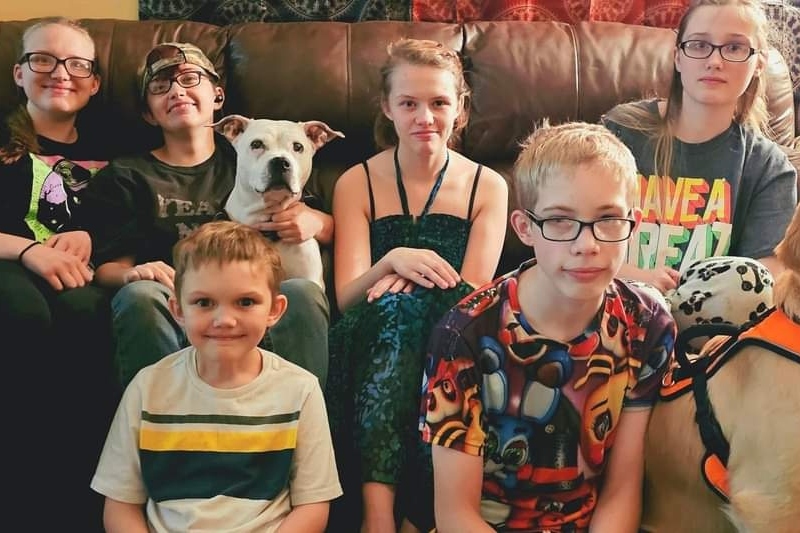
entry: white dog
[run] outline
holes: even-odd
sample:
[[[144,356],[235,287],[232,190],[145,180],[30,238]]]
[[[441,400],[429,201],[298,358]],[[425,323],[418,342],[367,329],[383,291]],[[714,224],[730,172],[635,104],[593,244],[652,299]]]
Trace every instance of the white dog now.
[[[341,132],[333,130],[321,121],[295,122],[283,120],[251,119],[238,115],[229,115],[214,124],[215,129],[225,135],[237,152],[237,163],[235,185],[225,204],[225,211],[232,220],[250,225],[270,220],[271,216],[266,210],[266,202],[280,204],[290,197],[300,199],[303,189],[311,174],[313,156],[317,150],[336,137],[345,137]],[[307,278],[317,283],[325,291],[325,286],[319,246],[314,238],[298,243],[288,243],[275,238],[275,245],[279,252],[287,278]]]

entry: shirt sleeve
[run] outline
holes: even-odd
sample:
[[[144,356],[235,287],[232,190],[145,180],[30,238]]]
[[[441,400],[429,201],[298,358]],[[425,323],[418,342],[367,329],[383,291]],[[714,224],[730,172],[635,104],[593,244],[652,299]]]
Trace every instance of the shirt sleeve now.
[[[113,162],[104,168],[92,179],[85,196],[85,226],[92,238],[93,248],[93,261],[96,266],[123,256],[136,255],[138,241],[145,233],[141,226],[141,221],[152,213],[147,198],[147,187],[142,185],[131,168]]]
[[[623,408],[649,408],[656,402],[664,374],[674,356],[674,346],[676,335],[676,325],[669,310],[653,298],[643,298],[639,312],[635,314],[631,326],[632,358],[630,367],[636,377],[635,383],[626,393],[623,403]]]
[[[123,395],[110,428],[97,468],[90,485],[93,490],[109,498],[123,502],[134,504],[144,504],[148,498],[141,472],[138,442],[142,407],[141,392],[135,377]]]
[[[339,497],[342,493],[337,470],[324,400],[320,387],[315,378],[314,383],[301,409],[298,425],[298,432],[289,487],[292,506],[329,501]]]
[[[475,352],[459,331],[449,323],[448,317],[447,316],[434,330],[429,343],[420,419],[420,429],[423,441],[436,445],[443,446],[473,455],[482,455],[486,438],[483,416],[483,405],[480,398],[480,389],[482,382],[482,374],[474,356]],[[448,316],[452,317],[460,311],[452,310]]]
[[[774,255],[774,249],[783,237],[797,205],[797,177],[796,170],[787,157],[775,143],[764,139],[761,143],[756,144],[745,166],[743,173],[743,182],[748,179],[756,181],[751,194],[737,200],[737,210],[744,206],[741,213],[735,213],[736,224],[741,227],[740,238],[732,243],[731,255],[746,257],[757,259]]]

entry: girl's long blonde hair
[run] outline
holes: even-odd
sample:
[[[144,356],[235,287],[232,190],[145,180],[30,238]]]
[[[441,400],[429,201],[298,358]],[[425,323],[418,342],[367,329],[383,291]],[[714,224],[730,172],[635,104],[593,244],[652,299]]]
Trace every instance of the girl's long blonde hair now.
[[[607,118],[627,128],[641,131],[654,142],[654,173],[659,176],[669,176],[672,169],[672,162],[674,151],[674,129],[682,109],[683,86],[680,74],[673,64],[673,72],[668,96],[666,100],[666,110],[663,117],[657,112],[652,114],[651,109],[636,105],[626,104],[617,106],[605,114]],[[768,21],[762,7],[760,0],[694,0],[682,17],[676,34],[676,48],[682,42],[690,18],[698,8],[706,6],[734,6],[739,8],[749,20],[753,22],[756,42],[752,45],[758,50],[757,54],[767,54]],[[749,127],[762,134],[769,132],[769,115],[766,102],[765,85],[760,75],[753,75],[747,87],[738,100],[734,113],[733,120],[739,124]]]

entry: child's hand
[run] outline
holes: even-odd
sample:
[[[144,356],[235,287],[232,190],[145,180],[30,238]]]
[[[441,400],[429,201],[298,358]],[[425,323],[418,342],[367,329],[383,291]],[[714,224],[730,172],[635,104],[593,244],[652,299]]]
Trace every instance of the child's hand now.
[[[676,289],[680,277],[680,273],[677,270],[664,266],[650,270],[646,270],[647,274],[647,279],[642,280],[657,288],[663,295],[668,291]]]
[[[401,292],[406,293],[410,293],[416,286],[416,284],[404,278],[398,274],[393,273],[387,275],[382,278],[367,290],[367,301],[370,303],[378,299],[386,293],[396,294]]]
[[[437,286],[442,289],[454,288],[460,280],[460,276],[451,265],[435,252],[431,250],[425,249],[399,247],[391,250],[383,259],[388,262],[394,272],[407,280],[423,287],[430,288]]]
[[[93,279],[93,272],[88,268],[87,264],[71,252],[66,252],[48,245],[36,245],[29,249],[22,258],[23,265],[47,281],[57,291],[84,286]]]
[[[272,214],[271,221],[254,224],[255,228],[261,231],[275,231],[281,240],[288,243],[300,243],[314,237],[323,227],[323,223],[320,217],[321,213],[309,207],[303,202],[294,202],[284,210]]]
[[[84,264],[88,264],[91,254],[91,239],[89,235],[86,231],[72,231],[62,233],[54,234],[43,243],[45,246],[71,254],[80,259]]]
[[[126,284],[136,281],[143,280],[151,280],[156,281],[166,286],[174,292],[174,268],[161,261],[155,261],[142,264],[136,265],[124,273],[122,281]]]

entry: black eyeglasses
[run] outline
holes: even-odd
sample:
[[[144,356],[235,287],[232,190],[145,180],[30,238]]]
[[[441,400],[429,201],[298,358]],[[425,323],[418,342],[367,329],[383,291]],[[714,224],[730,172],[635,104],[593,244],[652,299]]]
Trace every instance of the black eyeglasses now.
[[[745,62],[757,52],[757,50],[745,44],[739,43],[729,43],[720,45],[716,45],[703,40],[688,40],[680,43],[678,46],[687,57],[695,59],[705,59],[711,56],[715,50],[719,50],[720,56],[725,60],[731,62]]]
[[[525,209],[524,211],[529,218],[533,222],[541,229],[543,238],[550,241],[559,242],[567,242],[576,240],[579,236],[584,227],[590,227],[595,240],[602,242],[620,242],[629,238],[635,225],[635,221],[626,217],[609,217],[587,222],[567,217],[554,217],[542,219],[536,216],[532,211]]]
[[[20,64],[27,63],[31,71],[38,73],[51,73],[55,71],[59,64],[63,64],[66,70],[69,75],[78,78],[90,78],[95,72],[95,62],[86,58],[74,57],[58,58],[51,54],[43,52],[28,52],[23,55],[17,63]]]
[[[147,89],[151,94],[156,95],[164,94],[168,92],[174,82],[178,83],[181,87],[186,88],[194,87],[200,84],[203,77],[209,77],[200,71],[186,71],[170,78],[157,76],[149,81],[147,85]]]

